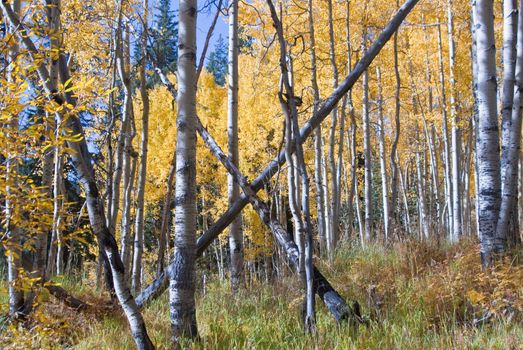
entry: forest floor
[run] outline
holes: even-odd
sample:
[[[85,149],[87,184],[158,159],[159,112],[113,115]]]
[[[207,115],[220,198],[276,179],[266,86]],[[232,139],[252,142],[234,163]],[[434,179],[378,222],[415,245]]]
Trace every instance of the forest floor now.
[[[235,297],[231,293],[228,284],[215,279],[207,282],[205,293],[200,290],[197,297],[197,317],[201,338],[199,343],[184,344],[184,348],[197,349],[464,349],[523,349],[523,254],[513,254],[493,269],[485,272],[481,270],[476,243],[467,241],[451,246],[409,241],[386,247],[374,245],[365,248],[341,247],[331,263],[317,262],[333,285],[348,301],[357,300],[361,305],[364,316],[369,322],[356,332],[347,324],[337,325],[317,298],[317,335],[313,337],[304,334],[300,323],[301,291],[297,279],[291,275],[269,284],[264,281],[255,282]],[[134,345],[124,318],[117,307],[107,304],[107,296],[95,292],[86,284],[63,280],[62,284],[68,291],[93,305],[85,312],[76,312],[50,297],[42,296],[40,305],[31,320],[19,325],[9,325],[0,319],[0,348],[9,349],[49,348],[98,349],[133,349]],[[158,349],[171,349],[168,301],[166,293],[163,297],[155,301],[145,309],[144,314],[149,333]],[[4,285],[0,291],[1,313],[5,315],[6,290]]]

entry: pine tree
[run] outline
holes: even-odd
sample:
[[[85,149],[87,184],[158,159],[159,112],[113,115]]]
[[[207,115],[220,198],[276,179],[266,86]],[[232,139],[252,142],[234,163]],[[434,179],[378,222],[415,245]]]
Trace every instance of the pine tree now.
[[[176,65],[178,54],[178,24],[175,13],[170,8],[170,0],[160,0],[159,4],[156,8],[156,14],[154,17],[153,28],[150,29],[151,39],[148,49],[149,53],[153,59],[157,67],[161,69],[165,73],[175,72],[177,67]]]
[[[216,84],[223,86],[225,83],[225,78],[228,72],[228,55],[227,51],[228,49],[227,44],[223,37],[220,35],[217,41],[213,50],[210,54],[207,63],[206,68],[214,77]]]

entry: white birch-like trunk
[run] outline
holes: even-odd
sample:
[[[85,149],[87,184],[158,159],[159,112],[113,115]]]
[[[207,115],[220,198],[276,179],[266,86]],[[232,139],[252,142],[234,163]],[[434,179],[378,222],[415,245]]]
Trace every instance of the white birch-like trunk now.
[[[229,7],[229,39],[228,64],[228,155],[237,167],[239,166],[238,133],[238,32],[238,0],[231,0]],[[229,227],[230,266],[231,284],[233,292],[237,292],[243,282],[243,240],[242,219],[240,213],[233,221]],[[228,194],[229,206],[239,198],[240,193],[238,184],[235,183],[231,175],[228,175]]]
[[[6,176],[5,222],[6,234],[7,241],[6,244],[7,265],[9,312],[10,315],[16,317],[22,311],[24,303],[24,293],[16,285],[21,265],[22,246],[21,237],[21,232],[13,222],[16,209],[15,208],[12,196],[14,196],[13,189],[18,186],[18,170],[17,161],[12,154],[8,153],[5,166]],[[9,63],[8,67],[7,78],[10,83],[15,83],[17,79],[15,68],[18,64],[19,47],[15,38],[11,43],[8,58]],[[12,115],[8,127],[14,134],[19,126],[19,120],[17,115]],[[18,28],[14,23],[8,23],[6,30],[6,35],[15,35]],[[16,16],[20,15],[21,4],[20,0],[13,0],[12,9]]]
[[[379,134],[378,138],[379,144],[380,166],[381,179],[382,185],[382,208],[383,214],[384,234],[384,238],[386,242],[388,240],[389,230],[389,200],[388,189],[387,182],[388,184],[387,169],[385,151],[385,145],[383,113],[383,100],[381,82],[381,72],[378,66],[376,69],[376,73],[378,89],[378,126]]]
[[[140,166],[137,189],[135,227],[134,248],[132,277],[132,289],[138,293],[141,289],[142,261],[144,234],[144,225],[145,215],[144,200],[147,169],[148,141],[149,111],[149,97],[146,86],[146,52],[148,36],[148,0],[143,0],[143,10],[144,8],[143,19],[144,23],[141,38],[141,61],[138,70],[140,85],[140,94],[142,102],[142,125],[141,138],[140,161]]]
[[[448,0],[447,9],[447,23],[449,46],[449,74],[450,96],[449,100],[450,104],[450,115],[452,126],[451,154],[452,156],[452,218],[452,230],[450,236],[450,240],[455,242],[462,236],[462,224],[461,181],[460,177],[461,173],[460,167],[461,149],[461,142],[460,121],[458,109],[458,104],[456,100],[455,60],[454,22],[453,17],[452,0]]]
[[[328,239],[328,246],[331,253],[334,251],[339,232],[339,203],[340,199],[339,188],[339,181],[337,167],[342,165],[340,164],[336,165],[335,143],[336,145],[336,131],[338,120],[338,109],[336,106],[332,112],[332,122],[330,130],[329,147],[329,168],[331,175],[331,192],[330,227]],[[328,12],[329,34],[329,55],[333,76],[333,87],[334,91],[338,87],[339,79],[338,68],[336,62],[334,27],[332,0],[328,0]]]
[[[326,214],[324,198],[325,198],[321,167],[323,150],[322,143],[322,129],[320,125],[315,129],[314,140],[314,160],[316,196],[318,223],[320,253],[324,255],[327,253],[326,218]],[[315,32],[313,18],[313,5],[312,0],[308,0],[308,15],[309,25],[310,47],[311,73],[311,85],[313,92],[313,115],[317,112],[320,102],[319,93],[319,89],[317,81],[316,56],[316,47]]]
[[[291,54],[288,55],[282,25],[271,0],[267,0],[280,46],[280,65],[282,84],[286,92],[287,100],[284,99],[283,91],[279,91],[279,98],[282,109],[286,119],[287,128],[292,128],[292,135],[296,150],[296,162],[297,172],[301,181],[301,206],[296,208],[296,214],[299,215],[296,219],[300,229],[298,234],[301,239],[300,255],[299,260],[303,259],[303,263],[299,261],[299,269],[304,268],[305,305],[304,321],[304,328],[307,333],[315,333],[315,298],[314,277],[313,254],[313,238],[312,225],[310,215],[309,192],[309,183],[303,150],[298,118],[298,113],[294,91],[293,70],[292,65]],[[290,154],[291,134],[289,129],[286,134],[286,152]],[[300,196],[296,191],[296,195],[292,200],[297,200]],[[264,215],[259,215],[263,218]]]
[[[195,307],[195,270],[196,248],[196,107],[196,28],[197,0],[179,0],[179,44],[178,63],[178,102],[176,158],[175,211],[175,236],[174,240],[175,250],[173,264],[173,268],[169,273],[170,280],[169,297],[171,326],[175,342],[181,337],[197,338],[198,334]]]
[[[393,45],[394,66],[395,84],[395,112],[394,119],[395,125],[394,138],[392,142],[390,156],[391,178],[391,203],[390,210],[396,227],[399,223],[399,218],[400,206],[398,198],[398,180],[399,166],[397,163],[397,149],[399,142],[401,127],[400,115],[401,107],[400,95],[401,91],[401,79],[399,70],[398,49],[398,32],[395,32],[394,36]]]
[[[477,0],[475,21],[477,42],[478,78],[477,100],[478,104],[478,135],[479,141],[477,150],[479,194],[479,225],[478,230],[481,238],[480,250],[483,266],[490,264],[493,253],[501,252],[505,249],[504,241],[496,237],[496,231],[501,199],[500,163],[499,146],[499,131],[497,113],[497,99],[496,68],[493,2],[486,0]]]
[[[133,100],[130,73],[128,70],[130,66],[130,41],[129,24],[125,21],[121,26],[121,33],[122,41],[120,47],[120,59],[117,60],[118,68],[124,89],[124,107],[122,112],[128,124],[124,137],[123,168],[123,195],[122,205],[121,228],[120,232],[121,236],[121,256],[126,273],[126,279],[130,281],[132,270],[132,244],[133,238],[131,234],[131,229],[132,225],[131,221],[132,195],[136,170],[137,155],[133,147],[133,140],[135,136]]]
[[[441,37],[441,27],[438,23],[438,49],[439,57],[440,79],[441,88],[440,99],[442,118],[442,136],[444,148],[443,156],[444,164],[444,173],[445,193],[447,212],[447,231],[449,235],[453,233],[453,225],[454,221],[453,216],[453,212],[451,170],[451,163],[450,150],[448,138],[448,125],[447,104],[446,99],[445,78],[443,62],[442,35]]]
[[[369,92],[368,71],[366,70],[363,74],[363,99],[362,103],[363,125],[364,159],[364,179],[365,225],[365,238],[368,243],[373,237],[373,227],[372,218],[373,214],[372,201],[372,159],[370,137],[370,118],[368,96]],[[365,37],[362,46],[363,53],[366,49],[366,40]]]
[[[515,68],[515,87],[512,85],[513,95],[513,99],[507,103],[504,89],[503,96],[502,141],[501,170],[501,186],[502,194],[500,212],[496,231],[497,239],[505,242],[509,245],[515,245],[520,240],[519,233],[515,228],[519,226],[517,222],[518,172],[518,164],[521,152],[521,132],[522,116],[523,70],[523,2],[519,10],[517,30],[517,58]],[[509,107],[509,103],[511,108],[511,116],[505,116],[506,112],[505,109]],[[513,47],[506,47],[510,44],[505,43],[505,50],[509,50]],[[511,13],[510,17],[515,17],[512,14],[515,10],[515,3]],[[504,88],[511,83],[504,84]],[[510,26],[509,22],[504,24]],[[511,220],[514,221],[511,226]]]

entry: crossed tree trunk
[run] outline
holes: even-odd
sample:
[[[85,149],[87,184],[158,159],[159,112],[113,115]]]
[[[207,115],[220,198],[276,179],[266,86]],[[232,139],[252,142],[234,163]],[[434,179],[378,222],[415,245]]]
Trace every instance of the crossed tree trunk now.
[[[312,133],[328,116],[334,107],[353,86],[398,28],[402,22],[419,0],[408,0],[398,11],[363,57],[357,63],[351,72],[332,94],[328,97],[313,115],[300,130],[300,141],[304,142]],[[228,210],[218,219],[216,223],[201,235],[197,242],[197,257],[201,256],[204,251],[233,220],[250,201],[246,193],[243,193],[237,201],[230,205]],[[167,287],[168,283],[167,275],[175,272],[172,262],[165,272],[159,275],[136,299],[137,305],[142,306],[163,293]],[[342,310],[349,310],[345,302],[315,267],[315,291],[327,305],[330,299],[342,306]],[[278,171],[281,165],[285,163],[285,152],[280,152],[248,187],[255,193],[260,190]],[[276,236],[277,242],[284,247],[291,246],[285,239],[289,234],[281,234]],[[337,320],[347,316],[347,312],[341,314],[335,310],[330,310]],[[170,93],[177,94],[174,86],[167,81],[162,79],[168,86]],[[291,142],[291,152],[295,151],[295,145]],[[330,298],[326,303],[325,298]]]

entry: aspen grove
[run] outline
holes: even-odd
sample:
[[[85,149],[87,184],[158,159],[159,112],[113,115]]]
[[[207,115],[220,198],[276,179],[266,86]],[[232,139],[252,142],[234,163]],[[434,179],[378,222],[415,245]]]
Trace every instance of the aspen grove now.
[[[523,347],[523,155],[521,151],[523,99],[523,0],[398,0],[394,2],[341,0],[86,0],[0,0],[0,347],[8,349],[153,349],[157,348],[252,349],[518,349]]]

